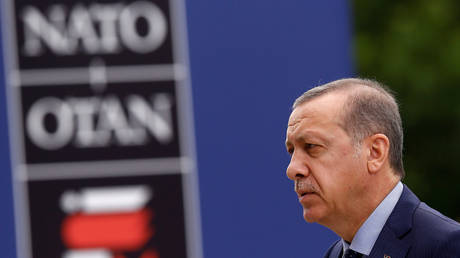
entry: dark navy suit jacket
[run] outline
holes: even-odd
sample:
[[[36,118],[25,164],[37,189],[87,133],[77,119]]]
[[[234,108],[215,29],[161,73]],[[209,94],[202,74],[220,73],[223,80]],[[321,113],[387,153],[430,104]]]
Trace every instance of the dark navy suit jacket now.
[[[384,258],[384,257],[399,258],[405,257],[410,258],[447,258],[460,257],[460,224],[443,215],[422,202],[404,184],[404,189],[400,198],[384,226],[370,253],[369,257],[373,257]],[[342,256],[342,242],[339,240],[329,248],[324,257],[327,258],[337,258]]]

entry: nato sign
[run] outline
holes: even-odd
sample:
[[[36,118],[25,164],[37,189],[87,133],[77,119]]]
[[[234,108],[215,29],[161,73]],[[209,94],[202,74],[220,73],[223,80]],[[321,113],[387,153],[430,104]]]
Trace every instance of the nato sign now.
[[[5,3],[8,41],[7,71],[9,108],[11,121],[13,164],[19,257],[34,258],[62,257],[69,258],[134,258],[201,257],[200,234],[197,221],[198,207],[195,180],[195,162],[191,133],[187,54],[184,47],[185,39],[183,3],[179,0],[154,0],[54,1],[9,0]]]

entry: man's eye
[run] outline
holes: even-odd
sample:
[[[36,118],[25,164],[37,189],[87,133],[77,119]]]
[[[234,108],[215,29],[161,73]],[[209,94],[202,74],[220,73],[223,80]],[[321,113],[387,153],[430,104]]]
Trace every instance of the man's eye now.
[[[294,150],[292,149],[294,148],[288,148],[287,151],[290,155],[292,155]]]
[[[307,153],[311,156],[316,157],[320,155],[323,151],[323,147],[322,149],[321,145],[316,144],[306,143],[304,148]]]
[[[305,144],[305,149],[309,150],[313,148],[319,146],[315,144],[306,143],[308,144]]]

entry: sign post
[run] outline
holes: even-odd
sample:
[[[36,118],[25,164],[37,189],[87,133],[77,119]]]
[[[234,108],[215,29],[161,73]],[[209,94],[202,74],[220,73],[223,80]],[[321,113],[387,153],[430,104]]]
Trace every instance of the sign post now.
[[[6,62],[8,85],[8,100],[12,139],[13,169],[19,257],[34,258],[64,257],[69,258],[128,258],[201,257],[201,250],[192,126],[187,56],[185,45],[184,14],[180,0],[78,1],[79,2],[10,0],[5,2],[7,50]]]

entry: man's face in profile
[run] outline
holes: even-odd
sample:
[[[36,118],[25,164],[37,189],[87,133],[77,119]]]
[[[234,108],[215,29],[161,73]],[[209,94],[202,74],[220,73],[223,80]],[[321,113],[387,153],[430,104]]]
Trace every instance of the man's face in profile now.
[[[287,130],[286,147],[292,158],[286,172],[288,177],[295,182],[295,186],[299,201],[303,207],[303,216],[307,222],[317,222],[321,224],[329,224],[335,220],[354,216],[353,211],[360,207],[351,207],[351,201],[356,196],[362,194],[366,169],[366,157],[361,148],[355,147],[351,139],[340,125],[342,121],[342,109],[346,96],[340,92],[333,92],[315,98],[295,108],[290,116]]]

